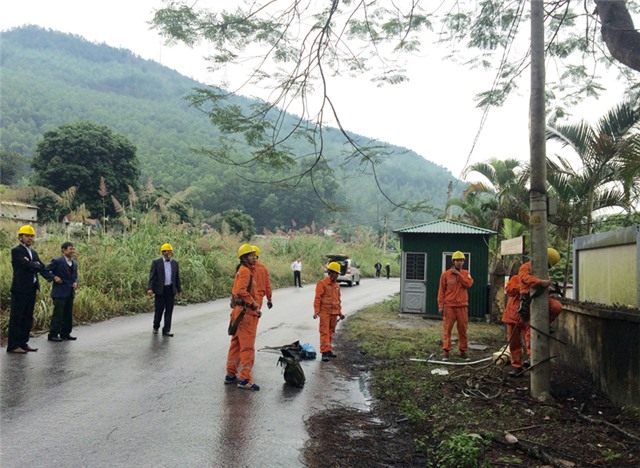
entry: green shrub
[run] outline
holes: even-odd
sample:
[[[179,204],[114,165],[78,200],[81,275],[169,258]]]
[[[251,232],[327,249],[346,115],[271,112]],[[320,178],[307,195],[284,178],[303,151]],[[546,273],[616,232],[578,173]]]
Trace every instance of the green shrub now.
[[[457,433],[442,441],[437,452],[438,466],[445,468],[475,468],[479,466],[479,461],[482,450],[485,443],[480,435],[476,434]]]

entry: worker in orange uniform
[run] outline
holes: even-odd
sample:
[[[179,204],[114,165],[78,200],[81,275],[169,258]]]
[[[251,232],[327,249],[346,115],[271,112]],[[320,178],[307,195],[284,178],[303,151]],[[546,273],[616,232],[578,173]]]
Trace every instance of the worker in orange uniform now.
[[[457,324],[459,354],[462,359],[468,359],[467,355],[468,299],[468,290],[473,284],[473,280],[468,270],[462,268],[465,262],[465,255],[460,251],[455,251],[452,256],[452,267],[441,274],[438,295],[438,306],[439,312],[443,317],[443,359],[448,360],[451,347],[451,334],[454,324]]]
[[[531,261],[525,263],[521,266],[518,274],[520,285],[520,292],[522,304],[520,311],[523,321],[529,322],[529,306],[532,292],[535,295],[539,288],[549,288],[551,285],[551,281],[547,279],[541,279],[536,277],[531,274]],[[562,304],[556,299],[549,295],[549,323],[551,323],[559,316],[562,311]],[[560,261],[560,254],[556,249],[548,248],[548,267],[551,268]]]
[[[336,358],[337,356],[332,350],[332,340],[336,327],[338,319],[344,319],[345,318],[341,311],[341,300],[340,287],[337,280],[341,270],[339,263],[334,261],[329,263],[327,267],[328,276],[319,281],[316,286],[314,305],[314,319],[320,318],[319,328],[320,336],[320,350],[322,354],[322,361],[327,362],[331,358]]]
[[[232,336],[227,359],[227,374],[224,381],[226,385],[236,383],[239,388],[257,391],[261,388],[252,381],[252,369],[255,357],[255,342],[258,322],[261,315],[260,306],[257,300],[259,296],[255,278],[256,266],[256,256],[254,247],[249,244],[242,244],[238,250],[238,257],[241,264],[236,274],[232,291],[234,306],[231,313],[231,323],[237,328],[232,331],[230,326],[229,332]],[[237,374],[240,369],[239,380]]]
[[[259,247],[254,245],[253,247],[256,255],[255,271],[254,278],[258,295],[256,299],[261,309],[265,296],[267,299],[267,306],[269,310],[273,307],[272,298],[272,291],[270,281],[270,276],[267,267],[258,260],[260,256],[260,251]]]
[[[507,330],[508,344],[510,352],[512,369],[509,374],[511,376],[519,376],[522,372],[522,367],[527,367],[523,359],[522,340],[524,337],[526,348],[526,354],[530,356],[530,330],[529,323],[522,320],[518,312],[520,304],[520,285],[518,273],[520,266],[519,262],[513,265],[510,274],[510,278],[506,286],[506,293],[508,297],[507,304],[501,320],[507,325]]]

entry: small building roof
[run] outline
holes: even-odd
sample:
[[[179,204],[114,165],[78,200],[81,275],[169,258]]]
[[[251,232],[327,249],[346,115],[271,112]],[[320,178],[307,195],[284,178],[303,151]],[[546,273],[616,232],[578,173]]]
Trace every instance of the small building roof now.
[[[398,235],[409,234],[466,234],[489,235],[494,235],[498,232],[487,229],[456,222],[444,220],[438,220],[436,221],[408,227],[392,231]]]
[[[35,209],[39,208],[37,206],[25,203],[8,201],[0,201],[1,205],[17,207],[27,208],[31,209]]]

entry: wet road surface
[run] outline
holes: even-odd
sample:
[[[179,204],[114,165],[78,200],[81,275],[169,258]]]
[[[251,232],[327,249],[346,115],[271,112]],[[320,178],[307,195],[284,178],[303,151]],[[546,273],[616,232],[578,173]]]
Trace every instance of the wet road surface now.
[[[367,407],[359,382],[344,381],[332,368],[332,364],[317,360],[301,362],[307,378],[305,389],[296,389],[285,385],[281,367],[276,367],[279,352],[260,348],[281,345],[298,340],[311,343],[319,352],[318,320],[312,320],[315,285],[306,285],[302,288],[286,288],[273,292],[274,309],[266,310],[259,324],[253,377],[262,389],[254,393],[223,383],[229,338],[226,333],[229,315],[228,299],[174,309],[172,338],[152,334],[152,314],[124,317],[74,329],[75,342],[48,342],[45,335],[30,340],[30,345],[40,348],[38,352],[19,355],[2,352],[0,356],[1,425],[0,466],[59,467],[123,466],[164,467],[186,466],[199,467],[285,467],[302,466],[301,450],[307,438],[304,422],[313,412],[339,404]],[[386,299],[399,290],[399,279],[364,279],[359,287],[342,287],[343,314],[348,315],[366,306]]]

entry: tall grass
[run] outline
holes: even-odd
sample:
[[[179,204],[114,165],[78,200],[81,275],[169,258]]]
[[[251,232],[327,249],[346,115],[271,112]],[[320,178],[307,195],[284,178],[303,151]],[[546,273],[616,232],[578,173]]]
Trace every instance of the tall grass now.
[[[174,257],[180,264],[180,271],[184,294],[178,299],[182,303],[202,302],[224,297],[230,294],[237,262],[236,251],[242,241],[240,237],[223,231],[202,235],[199,230],[189,226],[164,226],[142,223],[134,229],[118,235],[109,234],[69,239],[61,234],[50,235],[45,238],[38,238],[34,247],[43,262],[47,263],[53,258],[61,255],[59,246],[68,239],[75,244],[79,273],[79,286],[74,304],[74,323],[96,322],[116,316],[145,312],[153,310],[153,300],[145,294],[151,261],[160,256],[159,246],[167,241],[174,247]],[[302,258],[303,266],[302,283],[313,284],[322,277],[326,253],[347,253],[361,265],[363,277],[374,276],[374,262],[390,262],[395,271],[399,267],[393,256],[385,256],[370,232],[360,231],[351,243],[342,243],[335,239],[307,234],[261,237],[252,241],[261,251],[260,261],[269,267],[273,288],[292,285],[291,263],[298,257]],[[1,246],[0,267],[0,330],[5,337],[10,305],[10,288],[12,273],[10,258],[10,246],[5,243]],[[51,284],[43,280],[34,314],[36,331],[48,329],[52,311]]]

